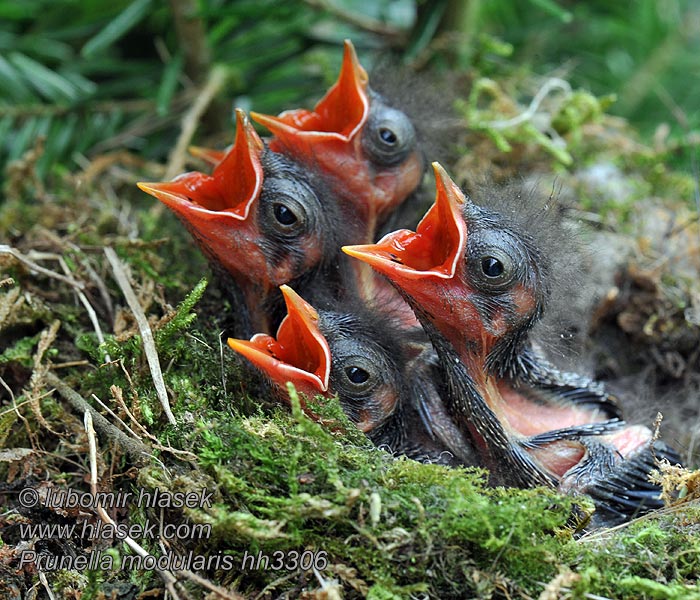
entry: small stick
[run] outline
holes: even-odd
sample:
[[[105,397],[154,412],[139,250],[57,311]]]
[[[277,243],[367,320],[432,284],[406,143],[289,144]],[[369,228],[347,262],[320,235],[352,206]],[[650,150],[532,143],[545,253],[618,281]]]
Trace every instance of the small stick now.
[[[89,449],[90,478],[91,492],[93,496],[97,496],[97,440],[91,411],[84,411],[84,426],[88,437]],[[243,600],[243,596],[230,592],[187,570],[181,570],[177,572],[197,584],[211,591],[226,600]],[[180,596],[175,587],[178,582],[178,578],[172,571],[165,569],[156,569],[165,584],[167,590],[175,600],[179,600]],[[123,541],[136,553],[144,558],[150,554],[131,537],[126,536]],[[113,526],[117,525],[100,504],[95,504],[95,510],[102,521]],[[190,596],[183,590],[186,596]]]
[[[113,411],[95,394],[91,394],[93,399],[109,413],[109,415],[119,423],[131,434],[134,439],[141,440],[137,434]]]
[[[141,307],[125,272],[122,264],[113,248],[105,247],[104,252],[111,266],[115,278],[122,291],[129,306],[136,320],[141,336],[144,350],[158,397],[168,420],[172,425],[176,425],[176,420],[171,410],[167,393],[152,332],[145,315]]]
[[[51,372],[48,372],[43,376],[47,383],[56,389],[59,393],[73,408],[77,413],[90,413],[95,425],[103,435],[116,444],[136,462],[141,460],[146,456],[151,456],[152,452],[150,448],[137,440],[133,440],[114,426],[75,391],[59,378]]]
[[[30,257],[40,260],[44,259],[57,260],[64,272],[65,276],[40,266],[28,257],[17,250],[7,245],[0,245],[0,253],[5,253],[10,255],[20,262],[26,265],[29,269],[68,284],[78,296],[85,309],[92,324],[98,340],[101,344],[105,341],[96,313],[92,306],[83,292],[85,288],[84,283],[75,279],[64,259],[61,255],[57,254],[37,252],[32,252]],[[104,358],[105,362],[111,362],[109,355],[105,353]]]
[[[82,283],[45,268],[32,261],[16,249],[4,244],[0,245],[0,253],[8,254],[12,256],[17,260],[27,266],[30,270],[63,282],[76,289],[82,290],[84,286]]]
[[[43,571],[39,570],[38,572],[40,581],[46,591],[48,595],[50,600],[56,600],[56,598],[52,591],[45,574]]]

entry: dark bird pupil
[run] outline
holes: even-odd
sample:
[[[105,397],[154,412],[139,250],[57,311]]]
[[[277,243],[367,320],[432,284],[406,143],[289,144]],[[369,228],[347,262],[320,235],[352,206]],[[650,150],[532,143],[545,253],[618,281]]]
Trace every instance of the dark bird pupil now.
[[[503,273],[504,269],[503,264],[498,260],[492,257],[483,258],[481,264],[483,273],[488,277],[499,277]]]
[[[345,369],[348,379],[352,382],[356,384],[360,384],[364,383],[369,379],[369,375],[367,371],[356,366],[352,366]]]
[[[296,215],[287,206],[278,203],[274,205],[274,213],[275,217],[280,224],[286,225],[290,225],[294,224],[297,220]]]
[[[397,137],[395,133],[391,130],[387,128],[382,128],[379,130],[379,134],[383,142],[390,145],[394,145],[397,141]]]

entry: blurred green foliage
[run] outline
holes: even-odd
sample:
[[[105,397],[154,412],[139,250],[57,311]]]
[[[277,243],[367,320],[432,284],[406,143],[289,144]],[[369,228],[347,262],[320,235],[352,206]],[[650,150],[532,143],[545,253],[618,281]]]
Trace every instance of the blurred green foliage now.
[[[700,4],[691,0],[639,0],[633,3],[607,2],[596,0],[585,2],[556,2],[534,0],[530,3],[500,1],[483,3],[481,17],[488,31],[509,41],[515,48],[514,58],[540,73],[566,68],[566,77],[574,87],[585,87],[597,95],[616,93],[619,99],[610,112],[626,117],[645,133],[652,133],[659,123],[667,122],[679,132],[700,127],[700,80],[698,76],[700,48]]]
[[[700,51],[700,6],[690,0],[640,0],[631,4],[596,1],[532,0],[525,2],[469,0],[236,0],[118,0],[108,3],[98,0],[0,0],[0,165],[18,158],[42,136],[47,140],[38,168],[41,176],[75,168],[98,154],[126,148],[150,159],[164,159],[179,132],[179,121],[213,66],[224,64],[228,70],[227,84],[204,124],[204,133],[219,132],[222,143],[229,143],[233,106],[273,113],[314,102],[334,77],[340,61],[339,44],[344,37],[353,38],[365,64],[390,51],[427,69],[484,70],[483,54],[502,40],[515,48],[509,59],[494,52],[484,75],[492,76],[494,71],[520,69],[546,75],[554,71],[598,96],[617,92],[619,100],[610,110],[630,119],[649,136],[661,122],[669,122],[676,137],[700,127],[700,79],[697,74]]]

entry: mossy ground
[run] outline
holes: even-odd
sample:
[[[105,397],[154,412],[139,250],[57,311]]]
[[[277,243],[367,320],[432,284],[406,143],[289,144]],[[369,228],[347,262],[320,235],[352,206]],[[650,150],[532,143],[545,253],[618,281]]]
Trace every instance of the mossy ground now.
[[[17,254],[0,253],[0,399],[0,430],[3,515],[0,554],[0,597],[14,598],[41,582],[33,566],[18,569],[20,523],[95,523],[94,515],[51,509],[33,511],[17,507],[17,493],[25,487],[89,489],[88,443],[81,414],[49,382],[56,376],[124,432],[127,424],[150,454],[135,460],[117,441],[98,430],[98,477],[100,491],[139,490],[212,491],[213,505],[181,510],[149,510],[133,505],[111,515],[118,522],[198,523],[212,526],[208,539],[137,540],[148,552],[230,557],[231,568],[207,567],[199,574],[235,597],[375,598],[700,598],[700,517],[695,480],[676,473],[684,503],[621,528],[578,537],[577,526],[592,506],[585,498],[566,498],[547,490],[488,489],[483,471],[452,469],[394,458],[374,448],[345,420],[336,402],[318,407],[336,425],[325,428],[303,416],[291,395],[292,410],[271,399],[256,376],[221,343],[232,310],[213,284],[200,280],[206,265],[177,221],[134,189],[136,178],[157,178],[160,173],[151,164],[128,170],[106,160],[101,173],[67,175],[46,185],[34,177],[33,156],[12,166],[0,208],[0,236]],[[640,145],[628,130],[604,116],[604,103],[579,91],[544,111],[563,146],[530,126],[504,132],[501,123],[519,109],[507,84],[481,83],[498,107],[472,99],[463,106],[471,122],[462,139],[467,152],[455,171],[464,175],[492,164],[491,177],[508,177],[521,171],[552,172],[584,190],[573,169],[611,160],[625,182],[644,181],[644,188],[600,207],[593,194],[584,198],[580,210],[614,215],[617,223],[633,213],[638,196],[682,197],[689,188],[689,178],[663,168],[665,149],[653,151]],[[47,584],[58,598],[127,598],[163,585],[155,571],[49,571]],[[168,425],[151,379],[137,327],[104,256],[103,247],[112,246],[128,268],[139,301],[149,319],[177,425]],[[676,329],[697,340],[687,309],[697,292],[696,284],[666,270],[652,291]],[[312,552],[328,559],[323,569],[266,570],[242,568],[245,555]],[[118,540],[72,540],[33,540],[36,549],[77,555],[112,547],[118,563],[131,551]],[[644,322],[621,333],[632,336],[638,347],[659,347],[670,328],[649,330],[650,313]],[[191,578],[182,579],[181,597],[205,597],[205,589]],[[101,343],[78,291],[93,309],[105,340]],[[689,350],[687,371],[697,372]],[[625,306],[606,311],[618,318]],[[114,411],[108,415],[97,399]]]

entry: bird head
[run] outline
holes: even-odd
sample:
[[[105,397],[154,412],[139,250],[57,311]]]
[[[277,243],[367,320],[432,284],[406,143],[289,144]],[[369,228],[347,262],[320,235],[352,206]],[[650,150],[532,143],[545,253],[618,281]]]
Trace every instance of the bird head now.
[[[259,369],[283,392],[287,381],[291,381],[297,389],[312,397],[318,394],[329,396],[337,394],[344,411],[360,430],[367,433],[375,431],[389,420],[396,410],[402,383],[399,375],[401,351],[389,346],[399,342],[383,338],[371,324],[376,320],[361,314],[317,311],[288,286],[280,286],[288,311],[278,330],[276,338],[258,333],[249,341],[229,339],[228,343],[231,348],[243,355]]]
[[[287,314],[279,326],[276,337],[265,334],[256,334],[248,341],[229,338],[228,343],[230,348],[242,355],[267,376],[280,391],[286,394],[286,382],[292,382],[298,391],[311,398],[319,394],[329,396],[329,380],[331,365],[331,358],[329,345],[318,326],[319,317],[317,311],[287,286],[280,286],[286,304]]]
[[[141,189],[159,199],[180,218],[211,261],[225,270],[247,291],[252,289],[251,298],[260,298],[286,283],[306,274],[336,251],[333,236],[334,207],[327,194],[320,194],[302,169],[284,157],[268,151],[241,110],[237,110],[237,130],[234,144],[223,154],[210,175],[199,172],[185,173],[171,182],[138,184]]]
[[[236,138],[232,147],[224,154],[211,175],[195,171],[186,173],[169,182],[152,183],[138,182],[139,188],[155,197],[162,202],[181,219],[208,256],[218,261],[228,272],[237,273],[243,267],[260,269],[259,253],[255,251],[254,212],[262,191],[264,175],[262,161],[264,145],[242,111],[238,110]],[[247,257],[248,265],[242,265],[239,255]]]
[[[546,265],[527,234],[516,229],[501,215],[480,207],[466,197],[438,163],[434,163],[437,190],[435,201],[415,230],[401,230],[388,234],[376,244],[343,247],[344,252],[365,262],[384,275],[399,289],[419,315],[435,327],[461,353],[465,348],[476,349],[483,356],[500,351],[501,346],[520,339],[542,312],[547,287],[545,277]]]
[[[369,88],[369,78],[364,68],[360,65],[352,43],[346,39],[342,67],[338,79],[312,111],[304,109],[288,110],[276,117],[252,112],[252,118],[272,131],[274,137],[270,142],[270,149],[285,153],[322,175],[330,182],[332,187],[343,194],[343,199],[352,205],[352,209],[371,229],[408,196],[419,184],[423,171],[423,159],[417,147],[416,133],[412,123],[404,113],[385,104],[381,97]]]

